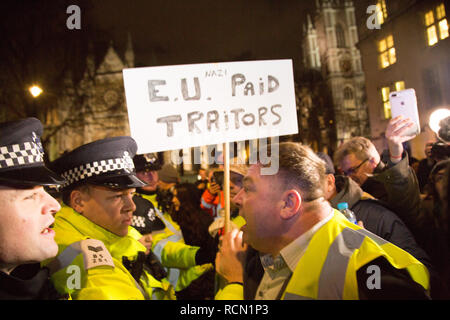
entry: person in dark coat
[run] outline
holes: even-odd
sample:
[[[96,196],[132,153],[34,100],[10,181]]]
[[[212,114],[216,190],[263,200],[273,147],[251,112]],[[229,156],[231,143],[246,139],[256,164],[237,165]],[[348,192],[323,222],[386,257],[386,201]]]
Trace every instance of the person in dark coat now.
[[[182,232],[185,243],[188,245],[201,247],[198,258],[199,264],[213,262],[217,251],[217,241],[209,235],[208,229],[213,220],[211,216],[207,214],[200,209],[200,201],[196,192],[197,188],[194,184],[186,183],[181,183],[175,187],[173,201],[172,209],[170,213],[173,220],[179,225]],[[192,281],[188,287],[182,290],[177,292],[177,299],[182,300],[212,300],[214,297],[214,286],[215,274],[213,268]]]
[[[450,159],[438,162],[432,170],[430,174],[430,191],[426,198],[422,201],[420,208],[420,213],[417,219],[416,228],[413,232],[417,235],[417,241],[430,255],[432,261],[443,280],[442,292],[441,296],[446,299],[450,299],[450,242],[449,229],[448,180],[450,169]]]
[[[243,292],[245,298],[250,297],[239,289],[247,285],[249,278],[253,278],[251,282],[257,285],[257,299],[276,299],[280,298],[295,299],[320,299],[320,288],[316,291],[314,282],[320,278],[320,283],[326,278],[324,269],[320,268],[323,258],[315,259],[320,252],[313,250],[321,247],[313,245],[319,243],[309,242],[308,237],[312,237],[312,241],[319,241],[321,235],[329,235],[327,228],[338,218],[348,228],[374,237],[387,248],[396,248],[400,254],[410,257],[413,262],[424,267],[411,255],[377,236],[346,221],[344,217],[334,210],[324,198],[325,170],[324,166],[310,150],[303,146],[294,144],[281,144],[279,148],[280,170],[276,177],[265,177],[260,174],[261,166],[257,164],[250,167],[249,172],[244,179],[244,190],[237,194],[233,200],[240,206],[240,213],[247,222],[241,233],[233,231],[223,236],[220,250],[216,259],[216,271],[229,281],[219,298],[239,298]],[[380,287],[379,291],[371,291],[363,274],[367,270],[359,266],[356,275],[358,286],[351,289],[358,290],[357,298],[366,299],[398,299],[404,297],[408,299],[426,299],[427,293],[410,282],[404,283],[409,274],[401,267],[398,273],[392,269],[386,273],[386,280]],[[308,221],[298,219],[309,219],[308,213],[317,212],[322,204],[327,208],[323,213],[333,217],[320,226],[315,219],[311,223],[317,228],[308,234]],[[340,254],[347,256],[347,250],[336,249],[337,254],[328,260],[333,275],[324,281],[339,281],[334,272],[340,259],[334,259]],[[254,262],[259,263],[264,265],[263,280],[254,278],[255,268],[246,268]],[[260,254],[250,254],[251,259],[243,262],[246,249],[243,243],[252,246]],[[302,269],[314,275],[311,281],[302,282]],[[339,300],[340,287],[330,284],[322,288],[330,288]],[[390,269],[387,264],[376,258],[374,264],[384,268]],[[293,238],[292,233],[301,232],[306,236],[289,241]],[[316,200],[313,211],[301,210]],[[326,245],[340,241],[331,237],[327,240]],[[296,212],[301,211],[297,219],[287,214]],[[285,190],[297,184],[302,184],[298,189]],[[357,252],[359,258],[362,258],[363,250]],[[424,279],[429,275],[423,267]],[[300,259],[298,265],[293,265],[295,259]],[[297,226],[285,226],[298,222]],[[329,253],[328,248],[324,245],[324,251]],[[305,192],[306,188],[315,194]],[[283,243],[289,243],[283,249]],[[281,235],[277,240],[276,233]],[[307,180],[307,176],[315,179]],[[268,238],[275,240],[268,242]],[[427,284],[421,288],[427,288]],[[342,244],[347,243],[345,239]],[[359,280],[364,280],[361,284]]]
[[[413,233],[417,223],[416,218],[419,214],[420,202],[420,191],[418,181],[414,171],[409,165],[409,161],[407,153],[404,149],[402,143],[413,138],[415,136],[405,136],[404,133],[414,124],[411,120],[398,117],[391,120],[387,126],[385,135],[387,139],[389,148],[389,160],[386,164],[381,160],[380,156],[373,143],[365,137],[356,137],[351,139],[340,146],[334,155],[334,161],[338,169],[347,176],[354,180],[361,188],[361,189],[387,205],[391,211],[395,212]]]
[[[332,161],[328,155],[320,152],[316,154],[325,162],[327,181],[325,187],[325,197],[335,209],[338,203],[347,202],[350,208],[355,214],[358,222],[362,222],[362,226],[367,230],[394,244],[408,252],[421,262],[429,269],[431,276],[431,294],[433,297],[433,286],[440,288],[439,278],[431,263],[430,259],[426,252],[418,245],[412,234],[401,219],[384,204],[362,190],[356,182],[349,178],[344,176],[334,176],[335,170]],[[258,252],[250,247],[247,253],[247,262],[246,269],[244,273],[244,297],[247,299],[253,299],[264,272],[260,261]],[[436,292],[440,292],[439,288]]]
[[[429,174],[436,163],[436,159],[433,159],[431,151],[433,146],[435,142],[430,140],[426,144],[425,149],[424,151],[426,156],[424,159],[420,160],[418,167],[417,176],[419,184],[420,191],[421,193],[425,193],[425,187],[428,183]]]
[[[431,294],[432,298],[438,298],[442,297],[442,290],[441,279],[428,254],[416,241],[415,237],[402,220],[383,203],[362,190],[356,182],[349,178],[344,176],[334,175],[335,171],[331,159],[325,154],[318,154],[326,164],[327,181],[326,188],[326,198],[335,209],[340,202],[346,202],[351,210],[355,213],[357,220],[362,223],[363,227],[367,230],[394,244],[408,252],[425,265],[428,269],[430,273],[431,283]]]
[[[55,289],[49,280],[49,270],[40,266],[40,262],[53,257],[58,253],[58,247],[54,239],[55,232],[50,228],[54,221],[53,215],[60,209],[59,203],[45,191],[44,186],[63,184],[64,180],[44,166],[44,154],[40,138],[43,129],[40,120],[33,118],[0,124],[0,259],[0,299],[11,300],[50,300],[63,298]]]
[[[413,235],[401,219],[384,204],[367,193],[364,192],[354,181],[347,177],[329,174],[328,179],[328,186],[332,191],[328,194],[327,199],[335,209],[340,202],[347,202],[350,209],[355,213],[357,220],[362,222],[364,228],[369,231],[398,246],[411,254],[429,268],[432,265],[430,259],[424,250],[419,247]]]

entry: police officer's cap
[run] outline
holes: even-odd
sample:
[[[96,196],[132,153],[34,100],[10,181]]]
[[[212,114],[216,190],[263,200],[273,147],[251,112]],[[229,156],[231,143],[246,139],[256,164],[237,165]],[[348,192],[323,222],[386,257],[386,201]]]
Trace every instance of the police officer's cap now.
[[[78,185],[88,183],[90,184],[104,186],[116,189],[124,189],[141,187],[147,185],[135,176],[135,168],[132,159],[137,150],[136,142],[130,137],[126,136],[118,137],[108,138],[92,142],[79,147],[56,160],[50,165],[54,170],[67,180],[62,189],[70,189]]]
[[[5,185],[20,188],[26,188],[40,185],[44,186],[61,184],[65,181],[55,173],[45,167],[44,160],[44,153],[40,137],[42,135],[43,129],[41,122],[35,118],[27,118],[22,120],[0,123],[0,185]]]
[[[134,156],[133,161],[137,172],[138,171],[157,171],[161,169],[162,167],[161,163],[155,153],[149,153],[147,154],[139,154]]]
[[[165,226],[164,223],[160,220],[156,214],[156,209],[152,203],[149,200],[145,199],[139,195],[134,195],[133,200],[136,206],[136,209],[133,213],[132,221],[131,225],[142,234],[148,234],[154,231],[164,230]]]

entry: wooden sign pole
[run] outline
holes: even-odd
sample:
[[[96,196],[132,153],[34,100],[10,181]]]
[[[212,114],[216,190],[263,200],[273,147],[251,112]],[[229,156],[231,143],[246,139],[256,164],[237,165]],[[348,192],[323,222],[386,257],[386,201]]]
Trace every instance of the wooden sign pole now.
[[[229,147],[229,143],[224,143],[223,146],[224,171],[224,199],[225,209],[224,207],[225,213],[225,233],[230,232],[230,225],[231,227],[230,220],[230,170]]]

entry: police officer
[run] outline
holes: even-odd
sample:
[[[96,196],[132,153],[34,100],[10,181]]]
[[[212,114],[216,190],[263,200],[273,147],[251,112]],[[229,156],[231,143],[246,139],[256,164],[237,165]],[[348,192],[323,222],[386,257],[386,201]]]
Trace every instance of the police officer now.
[[[140,154],[133,158],[138,177],[148,184],[142,187],[137,188],[137,195],[133,198],[137,208],[135,213],[138,214],[133,219],[133,223],[137,229],[144,233],[149,231],[149,226],[152,226],[152,251],[167,271],[169,280],[177,292],[184,290],[195,280],[208,271],[213,269],[211,263],[215,257],[210,256],[209,251],[196,246],[191,246],[184,243],[184,239],[179,225],[174,221],[167,210],[164,210],[172,200],[172,196],[168,196],[168,189],[174,186],[179,179],[174,168],[169,168],[169,163],[162,167],[155,154]],[[163,184],[165,188],[159,188],[160,184]]]
[[[57,299],[62,298],[54,288],[49,280],[49,271],[45,268],[40,268],[39,262],[54,257],[57,253],[58,247],[54,240],[55,232],[50,228],[54,220],[53,216],[60,208],[59,203],[45,191],[43,186],[56,185],[63,183],[63,179],[45,167],[43,159],[44,154],[40,138],[43,130],[41,122],[34,117],[22,120],[0,124],[0,258],[0,299]]]
[[[56,241],[59,247],[59,255],[48,265],[52,273],[52,279],[58,291],[70,293],[74,299],[175,299],[173,289],[165,279],[157,280],[146,265],[145,253],[149,250],[139,241],[143,236],[131,226],[133,212],[136,208],[132,198],[136,187],[141,187],[146,184],[136,177],[132,158],[138,149],[135,141],[129,137],[115,137],[96,141],[82,146],[64,155],[52,163],[52,168],[67,180],[62,189],[64,205],[55,218]]]
[[[156,214],[156,209],[158,206],[157,199],[157,190],[159,179],[158,172],[161,168],[161,163],[155,154],[151,153],[147,154],[134,155],[133,160],[137,177],[145,183],[144,186],[137,188],[136,195],[132,198],[136,205],[136,210],[133,216],[132,225],[135,228],[144,235],[164,229],[165,225]]]

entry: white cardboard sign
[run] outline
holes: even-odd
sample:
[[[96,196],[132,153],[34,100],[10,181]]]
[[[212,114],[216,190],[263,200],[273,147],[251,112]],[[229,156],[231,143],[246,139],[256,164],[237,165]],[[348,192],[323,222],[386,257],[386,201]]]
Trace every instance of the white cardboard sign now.
[[[269,60],[261,61],[217,63],[123,69],[123,73],[131,135],[136,140],[140,154],[222,143],[293,134],[298,133],[292,60]]]

